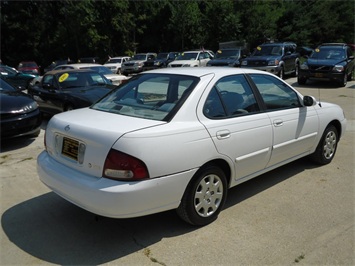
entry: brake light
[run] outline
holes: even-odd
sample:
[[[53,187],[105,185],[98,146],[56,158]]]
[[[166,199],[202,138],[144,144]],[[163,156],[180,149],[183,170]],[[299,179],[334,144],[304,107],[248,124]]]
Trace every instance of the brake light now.
[[[124,153],[118,151],[113,149],[112,148],[109,152],[105,161],[103,172],[103,176],[107,178],[118,180],[138,180],[145,179],[149,178],[149,174],[146,165],[140,160],[134,157]]]

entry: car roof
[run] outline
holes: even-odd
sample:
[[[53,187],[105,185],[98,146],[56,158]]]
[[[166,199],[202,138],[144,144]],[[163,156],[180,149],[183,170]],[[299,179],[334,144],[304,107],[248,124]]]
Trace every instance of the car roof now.
[[[57,69],[59,70],[54,70],[48,71],[45,75],[51,74],[54,75],[60,73],[88,73],[86,72],[94,73],[98,73],[97,71],[90,69]]]
[[[58,66],[60,67],[71,67],[80,69],[78,68],[82,67],[87,67],[98,66],[102,66],[104,65],[93,63],[75,63],[73,64],[66,64]]]
[[[267,72],[253,69],[239,68],[235,68],[229,67],[231,68],[219,67],[183,67],[179,68],[170,68],[156,69],[143,72],[142,74],[150,73],[163,74],[167,74],[186,75],[191,76],[200,77],[211,74],[227,76],[229,75],[242,74],[251,73],[268,75],[275,76],[275,75]]]

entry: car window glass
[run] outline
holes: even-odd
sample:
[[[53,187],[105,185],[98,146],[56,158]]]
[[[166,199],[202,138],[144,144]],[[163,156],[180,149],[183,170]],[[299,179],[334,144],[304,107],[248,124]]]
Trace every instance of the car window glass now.
[[[235,75],[220,79],[215,85],[208,97],[205,104],[204,109],[204,113],[207,117],[212,118],[230,117],[234,116],[243,115],[260,111],[251,88],[243,75]]]
[[[194,77],[185,76],[151,74],[141,75],[131,79],[129,82],[121,86],[119,90],[115,90],[92,107],[95,109],[108,112],[117,113],[124,115],[164,121],[169,117],[170,113],[179,108],[191,92],[199,79]]]
[[[285,83],[275,77],[268,75],[250,74],[250,76],[254,82],[259,91],[266,106],[267,110],[273,110],[289,108],[301,107],[299,99],[295,91],[294,91]]]
[[[43,84],[47,84],[52,86],[53,84],[53,75],[47,75],[43,77]]]

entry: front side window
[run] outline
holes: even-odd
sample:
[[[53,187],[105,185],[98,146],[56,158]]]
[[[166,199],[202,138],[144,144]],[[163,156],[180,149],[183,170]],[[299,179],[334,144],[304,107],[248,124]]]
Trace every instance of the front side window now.
[[[214,86],[209,95],[203,108],[205,116],[212,119],[238,116],[258,112],[259,108],[251,88],[244,75],[236,75],[234,76],[230,76],[220,79]]]
[[[288,85],[275,77],[269,75],[255,74],[249,74],[258,89],[264,102],[266,106],[267,110],[274,110],[291,108],[300,107],[302,106],[299,100],[299,98],[295,91],[291,89]]]
[[[155,120],[166,121],[175,113],[199,81],[199,79],[195,77],[181,75],[161,74],[143,74],[132,78],[118,89],[114,90],[104,98],[94,105],[92,108],[98,110],[129,116]]]

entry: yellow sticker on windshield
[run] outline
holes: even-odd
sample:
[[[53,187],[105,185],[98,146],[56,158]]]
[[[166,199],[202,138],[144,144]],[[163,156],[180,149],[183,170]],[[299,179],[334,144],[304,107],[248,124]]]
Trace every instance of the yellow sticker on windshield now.
[[[260,52],[261,48],[260,45],[259,47],[258,45],[257,50],[259,50]]]
[[[59,78],[59,82],[62,82],[66,80],[69,76],[69,74],[67,73],[62,74]]]
[[[318,49],[315,49],[316,52],[320,52],[320,49],[316,48]]]

